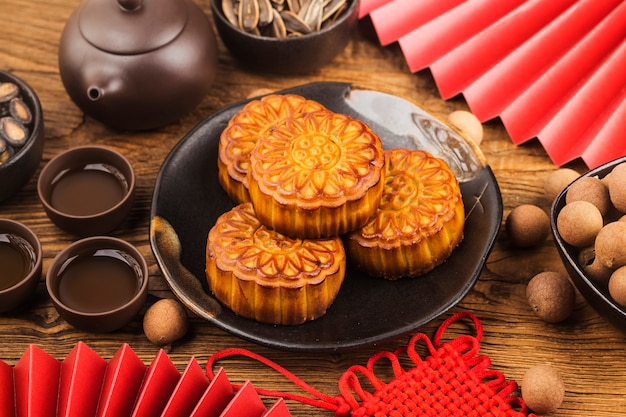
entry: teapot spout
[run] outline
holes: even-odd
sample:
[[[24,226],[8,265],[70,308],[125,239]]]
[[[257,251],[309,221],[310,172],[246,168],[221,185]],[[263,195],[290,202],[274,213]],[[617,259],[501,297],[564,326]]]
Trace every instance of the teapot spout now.
[[[103,94],[103,92],[101,88],[97,86],[89,86],[87,89],[87,95],[88,99],[95,102],[96,101],[100,100]]]
[[[124,92],[124,85],[120,74],[116,73],[115,69],[104,66],[98,68],[93,68],[93,72],[89,67],[85,71],[84,78],[76,86],[79,90],[82,102],[92,103],[102,102],[106,97],[106,101],[110,101]]]

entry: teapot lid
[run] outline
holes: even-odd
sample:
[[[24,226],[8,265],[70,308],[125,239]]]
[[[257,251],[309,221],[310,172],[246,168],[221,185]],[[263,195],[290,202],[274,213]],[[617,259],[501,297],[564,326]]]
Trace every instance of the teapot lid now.
[[[178,36],[183,29],[187,21],[187,7],[185,1],[177,0],[85,0],[79,13],[78,20],[80,31],[86,40],[96,47],[107,52],[124,55],[144,53],[160,47],[170,42]]]

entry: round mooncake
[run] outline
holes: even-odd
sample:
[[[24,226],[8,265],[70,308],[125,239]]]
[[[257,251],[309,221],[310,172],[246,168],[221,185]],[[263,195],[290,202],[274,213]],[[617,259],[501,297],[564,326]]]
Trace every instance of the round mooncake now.
[[[244,203],[221,215],[208,235],[206,254],[206,273],[209,286],[217,299],[239,316],[270,324],[295,325],[321,317],[334,300],[344,280],[346,259],[343,244],[339,237],[314,240],[291,239],[264,226],[257,218],[251,203]]]
[[[414,277],[428,272],[445,261],[462,240],[464,232],[465,217],[462,197],[456,177],[445,162],[422,150],[398,149],[385,150],[386,163],[385,184],[380,205],[376,213],[364,227],[347,235],[344,242],[349,262],[370,275],[393,279],[404,277]]]
[[[247,179],[250,153],[255,145],[257,138],[276,122],[297,113],[321,110],[326,107],[317,102],[295,94],[271,94],[249,102],[229,120],[227,126],[220,136],[218,163],[219,182],[228,194],[237,204],[249,201]]]
[[[250,156],[248,179],[250,197],[257,215],[261,222],[285,235],[302,238],[319,238],[336,236],[362,227],[375,212],[379,204],[384,183],[384,153],[380,139],[365,123],[352,117],[326,110],[315,112],[301,113],[276,123],[259,138]]]

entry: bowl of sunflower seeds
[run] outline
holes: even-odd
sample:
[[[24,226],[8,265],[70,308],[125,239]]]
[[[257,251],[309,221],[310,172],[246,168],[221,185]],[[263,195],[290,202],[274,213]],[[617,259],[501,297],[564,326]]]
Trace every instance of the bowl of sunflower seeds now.
[[[358,22],[359,0],[211,0],[212,14],[219,34],[224,44],[233,56],[246,66],[257,71],[279,74],[301,74],[315,70],[331,62],[346,46]]]
[[[4,71],[0,71],[0,183],[0,202],[8,199],[18,192],[30,179],[37,169],[42,158],[44,143],[43,115],[41,104],[34,90],[24,81],[11,73]]]

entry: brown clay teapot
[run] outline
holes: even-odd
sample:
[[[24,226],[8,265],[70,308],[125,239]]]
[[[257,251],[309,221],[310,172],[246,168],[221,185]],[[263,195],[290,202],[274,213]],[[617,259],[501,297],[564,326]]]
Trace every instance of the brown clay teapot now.
[[[217,42],[208,18],[192,0],[83,0],[68,20],[62,33],[59,48],[59,68],[62,81],[69,96],[86,114],[104,123],[119,129],[136,130],[152,129],[173,122],[196,107],[205,96],[213,83],[217,67]]]

